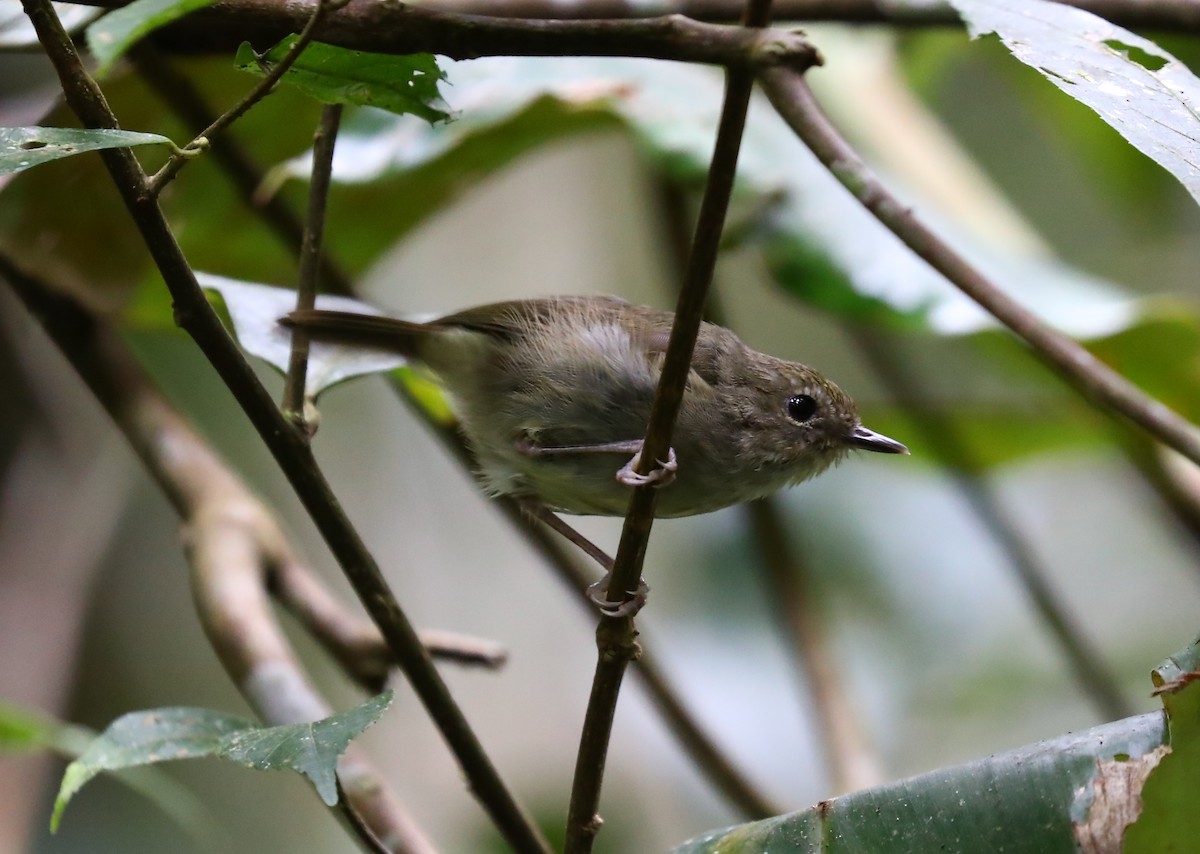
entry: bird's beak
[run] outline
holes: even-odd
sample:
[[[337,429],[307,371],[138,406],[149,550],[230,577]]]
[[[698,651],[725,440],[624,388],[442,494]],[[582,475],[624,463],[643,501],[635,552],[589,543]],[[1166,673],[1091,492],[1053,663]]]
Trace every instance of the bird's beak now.
[[[883,453],[908,455],[910,453],[907,447],[901,443],[869,429],[859,424],[850,432],[848,443],[853,448]]]

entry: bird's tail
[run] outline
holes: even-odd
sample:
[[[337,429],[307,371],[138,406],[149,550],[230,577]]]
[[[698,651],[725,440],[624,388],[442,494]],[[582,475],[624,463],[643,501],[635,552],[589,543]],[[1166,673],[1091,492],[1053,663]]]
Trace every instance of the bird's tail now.
[[[408,357],[419,357],[420,342],[429,334],[429,327],[425,324],[384,316],[359,313],[316,309],[297,310],[280,319],[279,323],[286,327],[303,329],[316,341],[344,344],[395,353]]]

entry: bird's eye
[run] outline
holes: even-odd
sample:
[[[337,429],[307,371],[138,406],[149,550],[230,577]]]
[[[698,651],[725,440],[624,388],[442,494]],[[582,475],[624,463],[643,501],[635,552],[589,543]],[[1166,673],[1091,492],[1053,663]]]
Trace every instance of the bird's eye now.
[[[792,419],[798,422],[805,422],[812,418],[815,414],[818,408],[816,400],[812,397],[808,395],[795,395],[788,398],[786,405],[787,414]]]

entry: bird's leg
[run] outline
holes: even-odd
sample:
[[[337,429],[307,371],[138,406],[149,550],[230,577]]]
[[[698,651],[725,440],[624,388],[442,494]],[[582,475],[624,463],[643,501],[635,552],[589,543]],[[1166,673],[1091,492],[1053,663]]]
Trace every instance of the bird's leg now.
[[[586,595],[599,609],[603,615],[616,618],[631,617],[645,605],[649,588],[643,579],[639,579],[637,590],[628,592],[629,598],[621,602],[610,601],[607,597],[613,566],[613,559],[597,546],[560,518],[539,501],[528,497],[522,497],[515,499],[522,510],[547,525],[596,561],[605,571],[605,576],[587,587]]]
[[[673,448],[668,449],[668,459],[664,461],[656,460],[657,466],[649,473],[644,475],[637,472],[643,443],[641,439],[620,441],[590,445],[560,446],[542,446],[527,438],[517,442],[519,452],[529,456],[607,453],[628,453],[634,456],[615,474],[616,480],[626,486],[635,487],[650,484],[660,487],[665,486],[674,481],[678,467],[676,455]]]

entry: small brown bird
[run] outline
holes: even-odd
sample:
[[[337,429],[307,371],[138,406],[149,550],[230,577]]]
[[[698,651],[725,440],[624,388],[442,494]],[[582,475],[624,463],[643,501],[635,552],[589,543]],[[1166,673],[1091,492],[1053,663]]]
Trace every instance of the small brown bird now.
[[[624,515],[630,500],[628,486],[650,481],[673,484],[658,495],[658,516],[675,517],[704,513],[767,495],[817,475],[855,449],[897,454],[909,453],[904,445],[862,426],[851,398],[812,368],[751,350],[731,331],[706,323],[701,326],[668,460],[645,478],[635,471],[674,316],[669,312],[605,297],[556,297],[505,302],[469,309],[426,323],[362,314],[316,310],[294,312],[280,322],[306,330],[315,339],[396,352],[428,367],[448,392],[489,492],[538,502],[546,508],[571,514]]]

